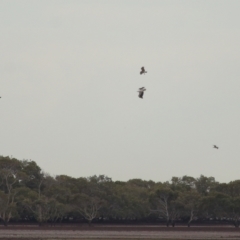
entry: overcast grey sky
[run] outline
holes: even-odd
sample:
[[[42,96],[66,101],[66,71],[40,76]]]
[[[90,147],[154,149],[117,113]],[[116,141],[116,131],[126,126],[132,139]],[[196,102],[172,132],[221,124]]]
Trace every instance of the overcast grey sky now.
[[[217,181],[224,182],[239,179],[240,173],[240,0],[115,0],[35,0],[0,0],[0,7],[0,97],[1,125],[0,154],[4,156],[12,156],[18,159],[32,159],[45,171],[53,175],[64,174],[75,177],[83,177],[104,174],[113,179],[125,181],[134,178],[140,178],[145,180],[164,181],[170,180],[172,176],[190,175],[197,178],[201,174],[215,177]],[[147,89],[143,99],[138,98],[137,89],[143,86]],[[145,75],[138,74],[142,65],[149,72]],[[213,149],[213,144],[219,145],[219,150]]]

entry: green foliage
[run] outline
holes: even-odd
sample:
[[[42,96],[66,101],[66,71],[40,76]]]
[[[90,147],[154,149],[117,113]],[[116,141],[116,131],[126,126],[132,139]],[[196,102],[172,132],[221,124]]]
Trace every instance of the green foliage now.
[[[119,181],[112,181],[112,179],[104,175],[75,178],[64,175],[53,177],[43,172],[36,162],[25,160],[20,161],[14,158],[4,157],[0,157],[0,218],[6,227],[11,219],[26,220],[35,220],[41,225],[47,222],[55,223],[71,217],[79,218],[87,220],[90,225],[93,220],[126,221],[144,221],[148,219],[165,220],[167,225],[175,226],[176,221],[184,220],[189,227],[193,219],[200,218],[206,219],[210,218],[227,219],[239,228],[240,210],[240,180],[233,181],[229,183],[217,183],[213,177],[207,177],[202,175],[198,178],[194,178],[190,176],[174,177],[169,181],[163,183],[138,179],[131,179],[127,182]]]

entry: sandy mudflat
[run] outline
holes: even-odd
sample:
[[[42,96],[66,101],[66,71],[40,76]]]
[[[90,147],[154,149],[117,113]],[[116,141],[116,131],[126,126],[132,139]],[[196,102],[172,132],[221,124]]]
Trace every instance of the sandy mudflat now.
[[[86,227],[80,230],[66,229],[35,229],[35,228],[31,230],[22,228],[23,229],[15,228],[8,229],[2,228],[0,230],[0,239],[29,239],[41,239],[48,240],[59,239],[57,240],[64,239],[73,240],[79,239],[83,240],[84,239],[116,239],[120,240],[141,239],[203,239],[240,239],[240,229],[230,228],[211,228],[213,229],[205,228],[163,228],[147,228],[141,227],[137,228],[125,227],[118,230],[114,227],[106,228],[91,228],[90,230],[86,230]]]
[[[124,240],[137,239],[182,239],[180,240],[186,239],[190,240],[191,239],[232,239],[240,239],[240,229],[235,228],[230,226],[209,227],[197,226],[189,228],[182,226],[171,228],[156,226],[122,226],[124,225],[116,226],[96,226],[92,227],[82,226],[67,226],[49,227],[27,226],[19,226],[15,225],[15,226],[4,227],[0,226],[0,239],[15,239],[13,240],[22,239],[38,239],[51,240],[56,239],[60,240],[73,239],[85,239],[89,240],[112,239]]]

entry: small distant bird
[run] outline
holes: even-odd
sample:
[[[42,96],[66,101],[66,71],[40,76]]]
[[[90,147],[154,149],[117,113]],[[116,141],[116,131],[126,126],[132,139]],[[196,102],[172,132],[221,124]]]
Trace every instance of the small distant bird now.
[[[141,87],[143,88],[139,88],[138,93],[139,91],[139,96],[138,94],[139,98],[143,98],[144,92],[145,91],[146,91],[145,87]]]
[[[144,74],[148,72],[147,71],[146,72],[143,66],[141,69],[141,70],[140,74]]]
[[[217,148],[220,148],[215,145],[213,145],[213,148],[219,149]]]

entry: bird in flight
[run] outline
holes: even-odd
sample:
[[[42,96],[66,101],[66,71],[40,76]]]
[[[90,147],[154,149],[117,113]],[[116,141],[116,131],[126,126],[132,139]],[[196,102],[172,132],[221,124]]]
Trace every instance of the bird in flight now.
[[[141,87],[143,88],[139,88],[138,93],[139,91],[139,96],[138,94],[139,98],[143,98],[144,92],[145,91],[146,91],[145,87]]]
[[[147,71],[146,72],[143,66],[141,69],[141,70],[140,74],[144,74],[148,72]]]
[[[213,149],[214,148],[218,149],[219,147],[215,145],[213,145]]]

